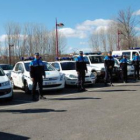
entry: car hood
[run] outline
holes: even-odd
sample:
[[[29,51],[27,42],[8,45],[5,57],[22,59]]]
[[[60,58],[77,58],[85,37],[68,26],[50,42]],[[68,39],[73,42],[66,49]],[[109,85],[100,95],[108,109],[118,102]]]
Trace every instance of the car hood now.
[[[47,78],[58,77],[60,76],[60,72],[56,71],[45,71],[45,74]]]
[[[73,75],[77,76],[77,71],[75,70],[65,70],[67,71],[62,71],[60,72],[66,75]],[[90,74],[90,72],[86,73],[86,76],[89,76]]]
[[[101,64],[92,64],[86,66],[97,68],[95,69],[102,70],[100,69],[104,68],[104,63],[99,63]]]
[[[4,70],[5,74],[11,73],[13,71],[11,70]]]
[[[9,79],[6,75],[4,76],[0,76],[0,83],[2,83],[10,80]]]

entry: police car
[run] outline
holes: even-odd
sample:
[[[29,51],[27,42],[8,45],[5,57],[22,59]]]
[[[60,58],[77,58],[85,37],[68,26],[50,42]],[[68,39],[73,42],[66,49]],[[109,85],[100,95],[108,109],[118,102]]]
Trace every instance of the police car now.
[[[0,99],[5,99],[9,100],[9,101],[13,99],[13,90],[12,85],[9,78],[7,76],[4,72],[2,68],[0,68]]]
[[[33,82],[32,82],[29,71],[29,65],[31,61],[32,60],[24,59],[27,61],[21,61],[15,64],[15,68],[14,66],[12,73],[11,71],[11,80],[13,84],[13,86],[24,89],[25,91],[25,93],[30,93],[30,92],[32,89]],[[43,61],[45,68],[45,70],[46,78],[43,78],[43,90],[54,90],[63,89],[65,85],[65,81],[64,74],[61,73],[56,70],[51,65],[44,61]],[[31,59],[33,59],[32,57]]]
[[[96,54],[88,53],[86,53],[82,56],[84,56],[87,64],[87,69],[91,72],[97,77],[105,78],[104,77],[105,73],[104,62],[104,56]],[[76,56],[73,56],[74,61],[76,61],[76,60],[78,56],[79,55],[74,55]]]
[[[127,63],[127,74],[128,76],[133,76],[134,75],[134,66],[132,65],[131,61],[128,59],[128,63]],[[117,65],[118,67],[120,67],[120,61],[119,60],[121,59],[117,55],[116,58],[113,59],[115,60],[115,65]],[[114,56],[115,57],[115,56]]]
[[[65,84],[68,85],[77,85],[78,77],[76,70],[76,65],[75,67],[76,62],[75,61],[63,60],[63,57],[61,61],[49,62],[49,63],[59,71],[65,75]],[[85,84],[93,85],[95,83],[96,79],[96,78],[93,73],[92,73],[88,71],[86,74],[85,79]]]
[[[84,56],[87,64],[87,69],[94,74],[97,78],[98,79],[103,79],[105,76],[105,71],[104,60],[105,56],[101,55],[101,53],[86,53],[82,56]],[[113,79],[114,79],[118,80],[119,76],[118,78],[120,72],[118,71],[120,71],[119,66],[115,64],[114,68],[113,69]],[[74,55],[73,58],[75,60],[76,62],[76,60],[78,56],[79,55]]]

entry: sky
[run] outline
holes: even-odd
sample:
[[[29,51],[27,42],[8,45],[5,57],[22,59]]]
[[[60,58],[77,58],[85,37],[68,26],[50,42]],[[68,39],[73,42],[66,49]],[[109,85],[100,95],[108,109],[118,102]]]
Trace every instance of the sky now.
[[[48,28],[46,29],[51,30],[55,29],[55,21],[57,17],[58,24],[59,23],[63,23],[64,27],[58,30],[61,32],[65,35],[66,39],[66,48],[65,52],[67,53],[71,53],[71,52],[83,50],[84,52],[88,52],[92,50],[91,49],[88,42],[89,38],[90,33],[91,34],[92,30],[98,30],[103,27],[106,28],[110,22],[117,14],[119,10],[124,10],[131,6],[132,10],[135,11],[135,15],[140,15],[140,0],[0,0],[0,41],[3,41],[3,37],[5,33],[4,27],[7,22],[15,22],[23,24],[26,23],[39,23],[43,24]]]

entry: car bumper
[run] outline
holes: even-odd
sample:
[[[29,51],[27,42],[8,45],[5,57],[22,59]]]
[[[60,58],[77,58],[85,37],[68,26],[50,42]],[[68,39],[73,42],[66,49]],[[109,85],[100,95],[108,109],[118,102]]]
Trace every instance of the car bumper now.
[[[65,86],[65,81],[63,80],[61,81],[43,81],[42,89],[45,90],[50,90],[63,89]],[[32,86],[33,86],[31,82],[29,85],[29,90],[32,90]],[[37,91],[38,89],[38,85],[36,89]]]
[[[0,99],[8,98],[13,96],[13,89],[11,88],[7,88],[9,89],[0,89]],[[11,89],[11,90],[10,91],[10,89]]]
[[[69,85],[77,85],[78,81],[78,79],[66,79],[66,84]],[[83,84],[87,85],[90,84],[94,84],[96,81],[96,79],[94,78],[85,78],[85,83]]]

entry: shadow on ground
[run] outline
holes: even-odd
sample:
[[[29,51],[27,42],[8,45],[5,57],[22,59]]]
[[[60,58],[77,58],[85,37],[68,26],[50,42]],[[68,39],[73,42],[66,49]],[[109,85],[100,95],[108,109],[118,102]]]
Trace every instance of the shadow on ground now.
[[[29,140],[30,138],[29,137],[17,135],[3,132],[0,132],[0,140]]]
[[[55,112],[66,112],[66,110],[61,110],[47,109],[27,109],[23,110],[0,110],[0,113],[11,113],[15,114],[26,113],[42,113]]]
[[[100,99],[102,98],[98,98],[88,97],[80,97],[76,98],[59,98],[47,99],[50,100],[89,100],[96,99]]]
[[[98,90],[94,91],[96,90],[90,91],[87,92],[120,92],[123,91],[121,92],[125,91],[123,92],[128,91],[138,91],[136,90],[125,90],[121,89],[123,90],[119,89],[121,90]]]

